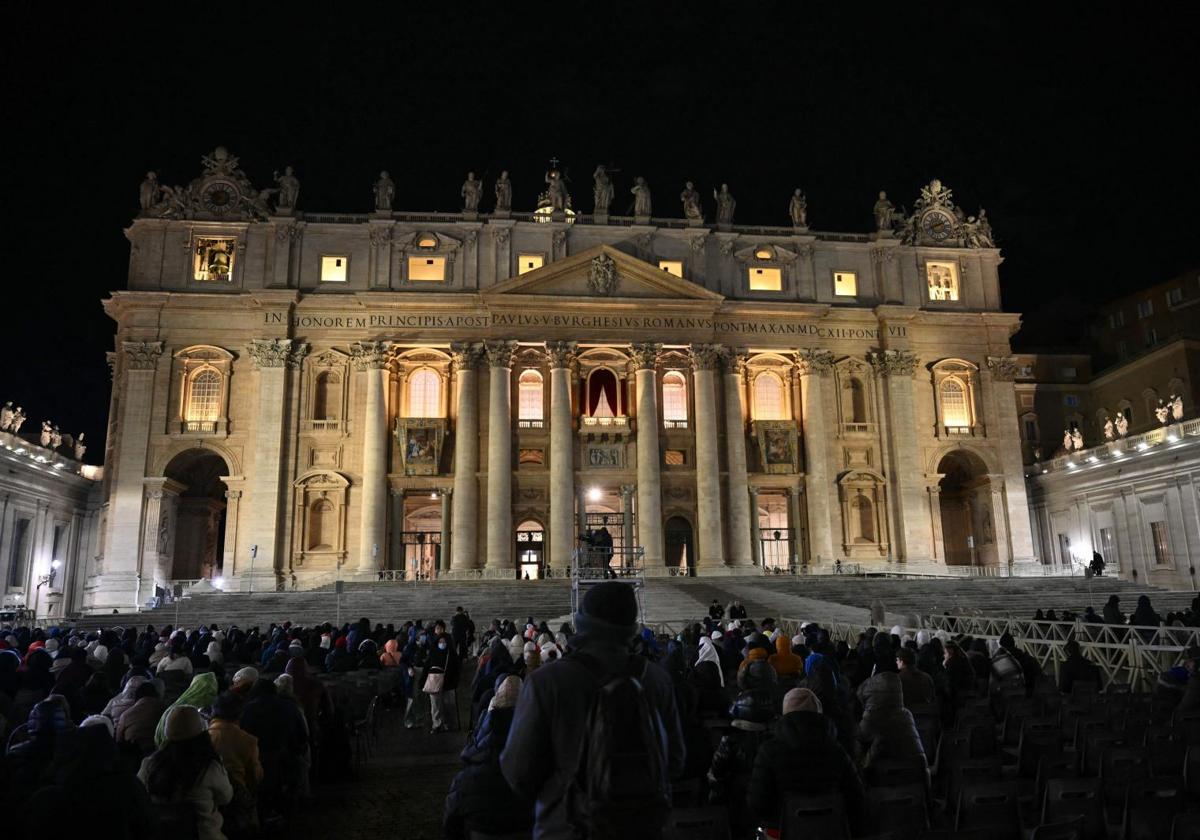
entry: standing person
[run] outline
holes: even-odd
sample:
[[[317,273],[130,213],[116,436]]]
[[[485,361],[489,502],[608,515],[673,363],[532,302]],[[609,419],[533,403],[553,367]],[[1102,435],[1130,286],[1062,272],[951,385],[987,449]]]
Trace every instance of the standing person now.
[[[466,657],[469,632],[470,621],[462,606],[458,606],[455,613],[450,622],[451,637],[453,642],[455,655],[461,659]]]
[[[429,695],[431,718],[431,734],[449,731],[445,718],[448,705],[456,703],[456,691],[460,667],[460,660],[456,651],[451,649],[451,637],[443,633],[438,636],[435,648],[430,654],[425,680],[422,688],[423,692]]]
[[[660,838],[670,807],[670,779],[683,771],[685,756],[682,730],[670,676],[655,664],[631,655],[628,648],[637,631],[638,606],[633,588],[621,581],[607,581],[588,588],[575,619],[578,632],[571,640],[572,651],[553,667],[537,669],[524,683],[507,744],[500,757],[501,771],[517,795],[537,800],[534,836],[540,840],[569,840],[582,831],[602,832],[601,836]],[[587,757],[581,766],[581,744]]]
[[[143,761],[138,774],[155,804],[187,804],[195,811],[199,840],[226,840],[220,807],[230,802],[233,790],[226,771],[213,745],[197,707],[180,705],[167,710],[165,729],[166,739],[157,751]]]

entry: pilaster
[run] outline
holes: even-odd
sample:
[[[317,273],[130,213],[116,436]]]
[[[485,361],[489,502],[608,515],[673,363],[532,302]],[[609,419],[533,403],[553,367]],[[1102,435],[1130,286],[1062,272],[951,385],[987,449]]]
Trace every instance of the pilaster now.
[[[725,565],[725,558],[722,531],[721,500],[720,496],[719,441],[716,416],[715,371],[719,364],[721,349],[719,345],[691,345],[696,414],[696,464],[698,543],[697,567],[701,570]],[[747,524],[743,517],[743,527]]]
[[[493,570],[513,568],[512,555],[514,549],[511,500],[512,488],[511,372],[516,341],[503,340],[485,342],[485,350],[489,365],[489,401],[487,498],[487,542],[486,567]]]
[[[761,565],[761,547],[751,530],[758,528],[757,508],[750,497],[745,440],[745,412],[743,401],[746,357],[727,349],[723,354],[725,427],[728,475],[727,484],[728,510],[729,564],[733,566]]]
[[[661,344],[642,343],[632,345],[630,354],[634,362],[637,393],[636,449],[637,455],[637,526],[638,540],[644,551],[646,568],[663,566],[665,562],[664,552],[661,489],[661,454],[659,450],[659,415],[657,401],[656,368],[658,354],[661,350]]]
[[[387,366],[390,342],[354,342],[350,349],[352,361],[364,380],[365,406],[362,458],[358,573],[369,574],[383,568],[386,556],[387,454],[387,412],[386,385],[389,374]]]
[[[479,467],[479,426],[477,368],[480,352],[479,345],[464,343],[451,345],[457,392],[455,428],[454,480],[452,500],[452,527],[454,538],[451,553],[451,569],[455,572],[476,568],[477,564],[479,501],[478,471]]]
[[[814,563],[828,562],[834,559],[833,535],[840,532],[833,520],[833,507],[830,502],[834,489],[826,454],[826,441],[830,438],[826,429],[825,388],[833,364],[832,354],[827,351],[807,350],[797,355],[795,374],[801,379],[801,402],[810,542]]]
[[[566,569],[570,564],[574,542],[574,437],[570,382],[570,366],[575,354],[575,342],[550,342],[547,346],[550,363],[550,508],[548,562],[555,569]]]

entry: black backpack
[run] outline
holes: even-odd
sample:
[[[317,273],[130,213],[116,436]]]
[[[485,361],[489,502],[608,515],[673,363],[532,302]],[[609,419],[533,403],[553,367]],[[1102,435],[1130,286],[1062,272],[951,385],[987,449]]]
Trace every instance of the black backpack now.
[[[629,656],[624,673],[608,673],[598,661],[580,652],[563,660],[576,663],[588,672],[598,687],[589,709],[579,762],[566,791],[568,814],[578,837],[590,840],[626,840],[645,835],[648,828],[659,829],[666,824],[671,805],[667,763],[661,739],[664,726],[658,711],[650,701],[643,683],[647,662],[641,657]]]

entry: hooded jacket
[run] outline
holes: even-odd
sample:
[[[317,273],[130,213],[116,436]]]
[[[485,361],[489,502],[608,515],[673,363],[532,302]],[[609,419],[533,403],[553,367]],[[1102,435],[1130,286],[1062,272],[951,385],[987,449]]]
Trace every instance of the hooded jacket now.
[[[925,759],[924,750],[912,714],[903,706],[903,690],[899,675],[893,671],[885,671],[876,674],[860,686],[858,695],[864,706],[864,711],[859,730],[859,737],[869,745],[865,763],[869,765],[880,759]]]
[[[782,633],[775,640],[776,653],[768,657],[768,661],[780,678],[797,677],[803,675],[803,661],[793,653],[791,639]]]
[[[460,754],[465,767],[455,776],[446,799],[444,821],[446,836],[452,840],[464,840],[471,831],[500,835],[528,832],[533,824],[533,800],[514,793],[500,770],[499,758],[509,734],[514,714],[513,707],[492,708],[485,713],[473,737]]]
[[[774,737],[761,745],[755,759],[748,795],[749,806],[761,824],[777,827],[782,806],[789,793],[817,794],[840,793],[844,798],[847,812],[853,825],[863,806],[863,783],[851,759],[837,742],[832,723],[818,712],[798,711],[782,716],[774,726]]]

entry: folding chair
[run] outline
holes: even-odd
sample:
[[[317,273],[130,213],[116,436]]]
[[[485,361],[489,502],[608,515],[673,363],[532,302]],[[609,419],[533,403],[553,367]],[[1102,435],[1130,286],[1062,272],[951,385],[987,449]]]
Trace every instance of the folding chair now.
[[[1126,840],[1157,840],[1169,836],[1176,815],[1184,811],[1187,803],[1187,794],[1184,781],[1181,777],[1141,779],[1130,783],[1127,790],[1122,824]]]
[[[1019,835],[1021,829],[1018,790],[1015,781],[968,784],[958,795],[955,827],[960,830],[972,828],[983,829],[994,840],[1008,840]]]
[[[1046,785],[1041,814],[1041,823],[1052,823],[1082,816],[1084,822],[1082,840],[1105,840],[1106,833],[1101,784],[1100,779],[1049,779]]]
[[[873,787],[868,790],[867,824],[870,832],[876,834],[898,835],[904,838],[910,838],[929,828],[929,824],[926,791],[923,784],[909,784],[889,787]]]
[[[850,834],[843,798],[839,795],[817,796],[811,797],[793,794],[785,800],[781,822],[781,840],[803,840],[803,838],[820,838],[824,840],[849,840]]]
[[[665,834],[670,840],[730,840],[731,835],[730,831],[728,810],[723,806],[710,806],[712,807],[672,808],[669,816]]]
[[[1076,817],[1064,821],[1053,823],[1044,823],[1034,828],[1030,835],[1028,840],[1084,840],[1084,817]]]

